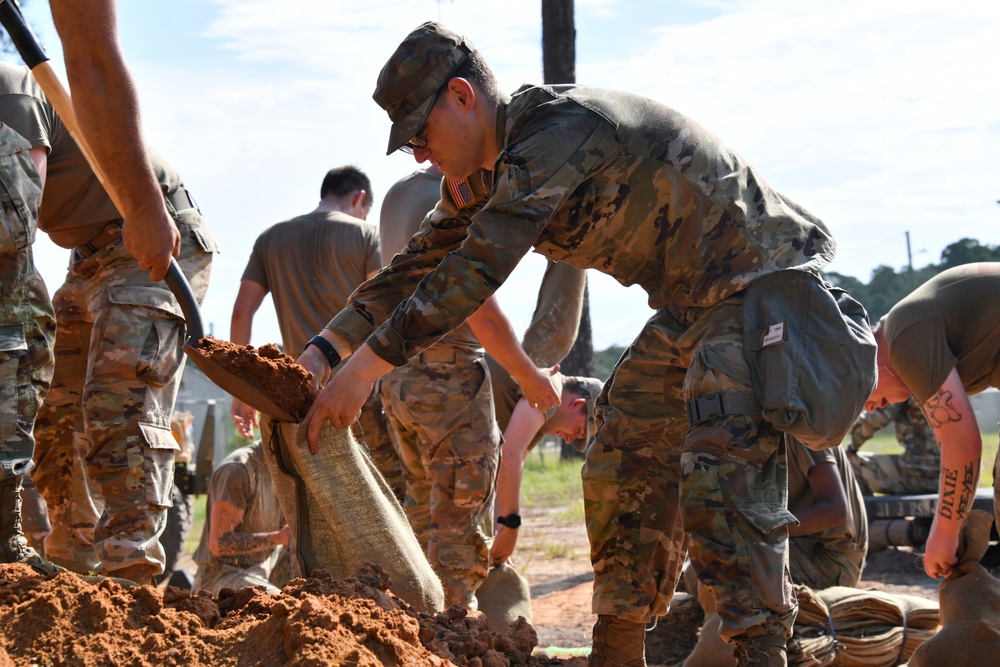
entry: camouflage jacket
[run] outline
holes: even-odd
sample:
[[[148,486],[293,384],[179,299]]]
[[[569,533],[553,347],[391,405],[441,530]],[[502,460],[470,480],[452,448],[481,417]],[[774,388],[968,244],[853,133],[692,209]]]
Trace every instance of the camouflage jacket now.
[[[707,307],[745,288],[755,278],[785,267],[817,271],[833,260],[836,244],[823,223],[767,185],[751,166],[707,130],[671,108],[632,94],[577,86],[524,86],[498,108],[497,133],[502,149],[492,172],[481,172],[470,179],[464,192],[445,197],[404,252],[354,296],[349,306],[327,325],[356,347],[378,327],[367,342],[379,356],[398,366],[464,320],[498,288],[529,249],[581,268],[593,268],[611,275],[624,285],[640,284],[647,292],[652,309],[666,308],[682,322],[690,321],[691,311]]]

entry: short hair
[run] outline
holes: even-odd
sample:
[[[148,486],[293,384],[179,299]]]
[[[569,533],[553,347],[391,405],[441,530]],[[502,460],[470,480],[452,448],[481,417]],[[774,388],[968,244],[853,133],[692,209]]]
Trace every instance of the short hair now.
[[[363,189],[366,193],[364,203],[370,206],[373,202],[373,192],[370,180],[367,175],[355,166],[347,165],[328,170],[321,186],[321,199],[331,195],[341,197]]]
[[[467,59],[451,74],[450,78],[458,77],[463,78],[475,84],[480,91],[487,97],[489,102],[499,102],[501,95],[499,85],[493,72],[486,60],[479,52],[474,50],[469,54]]]

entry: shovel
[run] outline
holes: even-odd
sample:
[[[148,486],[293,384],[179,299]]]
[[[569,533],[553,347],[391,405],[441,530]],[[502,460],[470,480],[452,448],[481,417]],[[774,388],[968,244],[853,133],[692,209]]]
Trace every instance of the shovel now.
[[[123,210],[116,193],[108,182],[102,169],[80,130],[69,94],[49,63],[49,58],[26,22],[16,0],[0,0],[0,20],[25,63],[33,74],[52,105],[81,150],[98,179],[119,211]],[[296,422],[294,418],[254,387],[207,357],[196,345],[204,337],[202,317],[191,287],[175,259],[171,258],[165,282],[177,300],[184,316],[186,328],[184,352],[206,376],[223,390],[261,412],[280,421]]]

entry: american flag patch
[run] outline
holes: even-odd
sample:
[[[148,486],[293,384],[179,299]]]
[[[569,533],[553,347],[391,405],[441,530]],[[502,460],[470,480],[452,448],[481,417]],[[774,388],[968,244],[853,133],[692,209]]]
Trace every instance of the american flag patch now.
[[[473,193],[466,179],[457,180],[447,179],[447,183],[452,196],[457,205],[461,208],[473,203],[474,199]]]

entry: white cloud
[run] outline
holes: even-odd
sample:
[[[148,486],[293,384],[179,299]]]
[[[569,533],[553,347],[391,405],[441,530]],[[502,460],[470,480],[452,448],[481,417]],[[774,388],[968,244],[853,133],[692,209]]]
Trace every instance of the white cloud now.
[[[996,44],[1000,43],[1000,4],[982,2],[765,0],[655,3],[632,0],[576,0],[578,82],[629,90],[660,100],[692,116],[744,154],[774,186],[826,220],[838,238],[842,253],[832,269],[865,278],[878,263],[901,267],[906,261],[904,232],[910,231],[918,266],[937,260],[942,248],[965,235],[998,244],[1000,186],[995,158],[1000,142],[1000,90],[996,84]],[[423,20],[440,20],[471,39],[490,61],[505,89],[541,79],[540,8],[537,0],[511,0],[502,8],[470,0],[371,0],[302,0],[281,4],[256,0],[176,1],[173,11],[193,14],[189,34],[178,34],[175,51],[127,54],[140,90],[146,135],[180,171],[198,199],[224,251],[216,263],[206,311],[218,335],[227,337],[229,313],[253,239],[265,226],[314,207],[322,174],[331,166],[354,162],[371,175],[377,196],[416,165],[408,157],[383,155],[389,122],[370,98],[378,71],[401,39]],[[591,282],[596,346],[630,342],[649,315],[644,296],[597,275]],[[501,301],[521,328],[526,324],[535,299],[524,299],[543,266],[531,258],[500,292]],[[52,289],[61,280],[66,254],[39,249]],[[280,339],[266,303],[255,323],[255,343]],[[129,29],[156,32],[157,18],[129,5]],[[193,61],[187,47],[211,50],[211,57]]]

